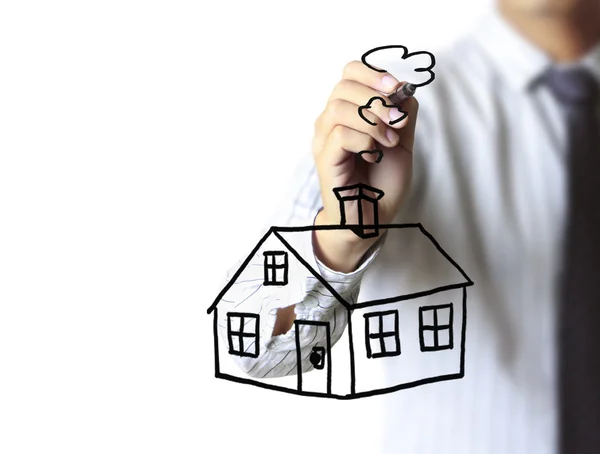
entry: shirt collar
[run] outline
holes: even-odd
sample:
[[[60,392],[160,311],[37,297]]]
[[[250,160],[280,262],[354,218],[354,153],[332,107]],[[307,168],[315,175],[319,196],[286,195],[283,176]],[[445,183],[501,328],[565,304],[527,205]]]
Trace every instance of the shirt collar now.
[[[600,85],[600,43],[594,47],[582,60],[581,64],[590,70],[590,71],[595,77]]]
[[[475,38],[477,42],[492,61],[503,78],[517,90],[524,90],[530,87],[552,64],[551,59],[542,51],[533,45],[505,20],[495,8],[480,24],[475,31]],[[596,61],[600,64],[600,52]]]

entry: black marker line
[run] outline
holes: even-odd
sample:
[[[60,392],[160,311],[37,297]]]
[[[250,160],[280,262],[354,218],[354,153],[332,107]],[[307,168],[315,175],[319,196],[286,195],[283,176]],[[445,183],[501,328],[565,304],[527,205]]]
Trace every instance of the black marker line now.
[[[461,379],[465,374],[465,363],[466,341],[466,336],[467,314],[467,288],[463,288],[462,309],[463,312],[462,317],[461,340],[460,363],[460,371]]]
[[[325,326],[326,332],[327,354],[326,361],[327,359],[327,393],[332,395],[332,358],[331,349],[332,347],[331,342],[331,338],[330,325],[327,321]]]
[[[223,297],[240,275],[268,237],[273,231],[273,227],[271,227],[259,241],[252,251],[236,271],[230,280],[221,291],[215,299],[213,303],[208,309],[207,313],[211,313]]]
[[[265,389],[278,391],[290,394],[311,397],[331,398],[339,400],[349,400],[385,394],[401,390],[444,381],[459,379],[464,377],[460,373],[448,374],[428,378],[414,381],[390,387],[377,389],[375,390],[344,395],[323,393],[307,391],[301,391],[291,388],[286,388],[282,386],[265,383],[224,373],[219,373],[217,378],[254,386]]]
[[[295,334],[296,356],[297,374],[296,372],[297,378],[297,388],[298,392],[302,392],[302,363],[300,343],[300,336],[299,327],[296,320],[294,320],[295,330]]]
[[[214,349],[215,376],[218,376],[220,373],[220,369],[219,346],[218,323],[218,310],[216,307],[215,309],[213,321],[213,327]]]
[[[349,307],[349,304],[337,292],[319,273],[315,271],[311,265],[278,233],[280,232],[273,232],[279,239],[300,262],[312,275],[327,288],[338,301],[346,307]]]
[[[430,52],[424,51],[408,52],[407,47],[400,45],[390,45],[386,46],[382,46],[371,49],[362,55],[361,62],[371,69],[378,72],[384,73],[388,71],[373,66],[366,61],[366,57],[375,52],[386,49],[395,48],[403,49],[403,56],[401,57],[403,60],[418,55],[428,55],[431,59],[431,63],[428,67],[422,68],[415,68],[414,72],[427,72],[430,74],[430,78],[426,81],[420,84],[412,84],[417,87],[421,87],[429,84],[435,80],[435,74],[432,70],[436,63],[435,55]]]
[[[215,377],[297,395],[320,397],[327,397],[344,400],[373,396],[436,382],[464,377],[465,370],[466,321],[467,287],[474,284],[459,266],[441,247],[431,234],[425,230],[420,223],[408,224],[391,224],[379,225],[376,221],[374,225],[318,226],[292,227],[272,227],[262,238],[222,291],[221,296],[232,286],[270,233],[274,234],[281,242],[304,266],[347,310],[350,358],[350,395],[336,395],[331,393],[332,377],[332,368],[331,343],[333,334],[329,322],[302,321],[306,324],[324,326],[326,330],[327,355],[327,392],[307,392],[302,390],[302,367],[298,367],[302,363],[298,325],[295,330],[296,362],[289,371],[298,368],[298,389],[296,390],[221,373],[219,364],[218,321],[218,310],[214,307],[213,329],[215,358]],[[466,282],[439,287],[431,290],[392,298],[349,305],[321,275],[315,271],[281,235],[280,232],[300,232],[320,230],[351,230],[354,228],[358,230],[368,228],[418,228],[432,243],[436,249],[459,271]],[[416,298],[456,288],[462,288],[463,296],[463,311],[461,332],[460,373],[440,375],[384,388],[356,393],[356,376],[352,316],[354,309],[375,305]],[[255,346],[258,341],[260,323],[257,314],[240,312],[228,314],[243,317],[256,317],[255,327],[258,334],[244,333],[243,319],[240,322],[240,331],[235,333],[239,337],[255,337]],[[395,332],[383,332],[383,319],[379,323],[380,342],[383,336],[395,336],[397,355],[401,350],[398,329],[399,314],[396,309],[394,322]],[[436,330],[449,329],[449,348],[453,347],[453,305],[451,305],[450,326],[435,324],[438,309],[446,307],[449,305],[430,306],[435,308],[434,322]],[[375,202],[377,199],[371,197],[363,191],[382,192],[363,184],[357,184],[350,188],[359,190],[357,199]],[[421,346],[423,347],[422,330],[423,324],[421,307],[419,314],[420,329],[419,333]],[[268,371],[267,375],[290,355],[291,351],[286,353],[283,359]],[[434,348],[441,349],[438,341]],[[232,322],[228,316],[228,326]],[[391,311],[382,311],[383,314]],[[240,351],[243,346],[240,342]],[[214,304],[219,302],[219,297]]]
[[[373,228],[377,227],[381,229],[398,229],[421,228],[421,223],[407,223],[405,224],[383,224],[375,225],[373,224],[361,226],[356,224],[347,224],[343,226],[338,224],[301,226],[275,226],[271,228],[275,232],[303,232],[317,230],[349,230],[353,227],[360,227]]]
[[[357,155],[361,158],[363,154],[369,154],[369,155],[373,154],[377,154],[376,160],[375,162],[376,164],[380,163],[384,156],[383,151],[379,149],[374,149],[376,150],[364,150],[360,151]]]
[[[434,342],[434,348],[437,350],[439,347],[439,338],[438,321],[439,323],[438,317],[437,308],[433,308],[433,323],[436,329],[433,330]]]
[[[454,348],[454,329],[453,325],[454,321],[454,304],[450,302],[449,321],[449,326],[448,330],[449,340],[449,348],[452,349]]]
[[[398,105],[392,103],[387,105],[385,98],[379,96],[375,96],[370,98],[368,102],[364,105],[358,106],[358,111],[359,115],[364,121],[373,126],[374,126],[378,123],[370,121],[365,115],[364,117],[363,110],[372,108],[372,104],[375,100],[379,100],[384,107],[390,109],[397,109],[402,115],[398,119],[389,121],[388,124],[391,125],[395,124],[401,121],[408,116],[408,112],[402,111]]]
[[[454,259],[451,258],[449,254],[445,251],[434,237],[419,223],[418,226],[421,231],[432,243],[441,254],[458,270],[469,284],[469,285],[473,285],[472,281]]]
[[[473,285],[473,282],[465,283],[452,284],[438,287],[430,290],[412,293],[395,297],[385,298],[378,300],[372,300],[360,303],[354,304],[352,308],[356,309],[397,302],[414,299],[438,293],[445,291],[450,290],[467,287]]]
[[[349,348],[350,354],[350,395],[355,395],[356,391],[356,378],[355,359],[354,344],[352,324],[352,315],[353,311],[348,309],[347,312],[348,322],[347,326],[348,330]]]

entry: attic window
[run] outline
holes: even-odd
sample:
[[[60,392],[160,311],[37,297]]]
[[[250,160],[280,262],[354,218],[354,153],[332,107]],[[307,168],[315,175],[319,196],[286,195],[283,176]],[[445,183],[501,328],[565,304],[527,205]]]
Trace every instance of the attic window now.
[[[288,261],[287,252],[281,251],[264,251],[264,285],[286,285],[288,282]]]
[[[229,312],[227,315],[227,327],[229,350],[229,354],[245,357],[258,357],[259,349],[258,345],[259,337],[258,331],[259,327],[259,315],[250,313],[241,313]]]
[[[421,351],[437,351],[453,348],[453,303],[443,305],[422,307],[419,310],[419,330]]]
[[[398,310],[391,310],[382,312],[375,312],[364,314],[365,320],[365,334],[367,354],[367,358],[376,358],[400,355],[399,325],[398,318]]]

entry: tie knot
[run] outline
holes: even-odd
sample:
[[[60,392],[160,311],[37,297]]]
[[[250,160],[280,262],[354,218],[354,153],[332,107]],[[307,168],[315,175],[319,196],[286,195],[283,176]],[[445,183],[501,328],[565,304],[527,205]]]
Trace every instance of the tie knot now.
[[[554,95],[560,102],[572,105],[580,105],[595,106],[600,96],[600,90],[597,82],[592,74],[586,69],[579,67],[565,69],[551,68],[544,77],[549,88]]]

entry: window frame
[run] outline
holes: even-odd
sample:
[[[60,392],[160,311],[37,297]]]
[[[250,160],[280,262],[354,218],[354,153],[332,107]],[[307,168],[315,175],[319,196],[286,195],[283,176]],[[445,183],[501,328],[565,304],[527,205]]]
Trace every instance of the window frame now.
[[[401,348],[399,334],[399,312],[396,308],[395,310],[381,311],[362,314],[365,320],[365,338],[367,358],[372,359],[395,356],[399,356],[401,353]],[[394,318],[393,325],[395,331],[383,331],[383,317],[388,316],[393,314]],[[395,341],[395,350],[386,350],[385,339],[388,337],[393,337]],[[370,318],[378,318],[378,331],[373,333],[370,330]],[[371,344],[371,340],[379,340],[379,353],[374,353]]]
[[[454,348],[454,334],[453,330],[454,312],[454,307],[452,302],[446,304],[425,306],[419,308],[419,328],[420,348],[422,352],[440,351],[445,350],[450,350]],[[439,325],[438,310],[449,309],[448,324]],[[425,345],[424,331],[432,331],[434,338],[434,346],[429,346]],[[439,344],[439,332],[448,330],[448,344],[442,345]],[[424,312],[433,311],[433,324],[424,324]]]
[[[268,286],[283,286],[288,284],[288,253],[285,251],[263,251],[264,261],[264,274],[263,285]],[[283,280],[278,282],[276,271],[279,269],[283,269]],[[276,257],[283,256],[283,264],[276,264]],[[273,279],[270,278],[270,272],[272,272]],[[273,262],[268,262],[270,258]]]
[[[227,312],[227,333],[229,349],[229,354],[244,357],[248,357],[257,358],[259,354],[259,346],[260,318],[259,314],[246,313],[240,312]],[[255,333],[244,332],[245,318],[251,318],[255,319]],[[246,352],[244,338],[250,338],[255,340],[254,348],[254,352]],[[232,317],[239,317],[239,331],[232,331]],[[239,351],[235,349],[233,343],[233,336],[238,338]]]

